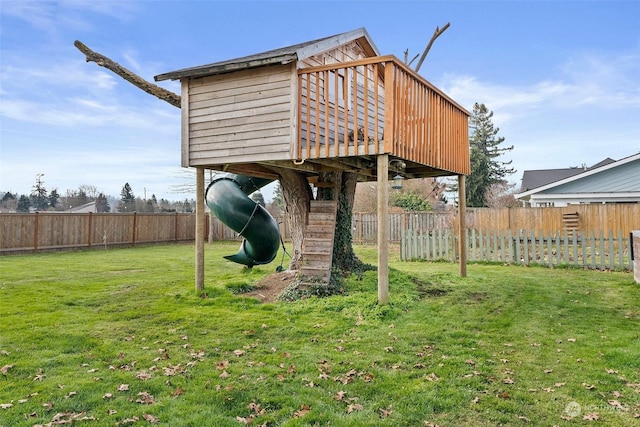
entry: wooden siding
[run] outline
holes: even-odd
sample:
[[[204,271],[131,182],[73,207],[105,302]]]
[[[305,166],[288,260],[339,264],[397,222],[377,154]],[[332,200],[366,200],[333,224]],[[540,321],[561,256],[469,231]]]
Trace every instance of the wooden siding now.
[[[188,87],[188,108],[182,112],[188,115],[188,134],[182,136],[188,138],[188,165],[193,166],[202,166],[219,164],[256,162],[266,160],[282,160],[290,158],[292,135],[292,121],[295,98],[292,93],[292,64],[288,65],[264,67],[245,71],[189,80]]]
[[[309,159],[341,156],[349,153],[378,154],[386,153],[451,174],[469,174],[468,113],[461,107],[428,82],[416,74],[392,55],[298,70],[298,145],[295,151],[297,159]]]

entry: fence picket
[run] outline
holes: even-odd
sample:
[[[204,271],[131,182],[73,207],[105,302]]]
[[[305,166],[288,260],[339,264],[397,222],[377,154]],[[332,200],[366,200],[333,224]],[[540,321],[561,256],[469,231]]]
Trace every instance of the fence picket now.
[[[595,269],[619,269],[630,270],[632,261],[627,261],[629,241],[622,238],[622,231],[618,231],[616,238],[612,230],[605,235],[602,230],[597,236],[592,232],[584,236],[580,233],[570,233],[566,230],[544,233],[539,229],[537,233],[532,230],[503,231],[467,229],[468,261],[486,261],[528,265],[533,264],[545,265],[551,268],[563,264]],[[436,230],[419,234],[412,230],[408,230],[402,235],[407,237],[401,240],[401,259],[406,260],[416,259],[457,261],[457,241],[453,230]],[[417,236],[420,238],[412,238],[408,236]]]

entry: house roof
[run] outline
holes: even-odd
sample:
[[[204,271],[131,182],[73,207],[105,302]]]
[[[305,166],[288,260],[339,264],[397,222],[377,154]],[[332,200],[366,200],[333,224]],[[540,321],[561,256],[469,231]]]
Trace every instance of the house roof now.
[[[364,27],[355,30],[335,35],[280,48],[242,57],[199,66],[182,69],[154,76],[154,81],[171,80],[193,77],[202,77],[220,74],[274,64],[284,64],[294,61],[307,58],[314,55],[331,49],[358,39],[362,39],[364,46],[373,57],[381,55]]]
[[[605,165],[615,162],[615,159],[607,158],[590,167],[576,167],[556,169],[532,170],[528,170],[524,171],[521,186],[521,192],[529,191],[551,183],[559,181]]]
[[[516,199],[525,199],[534,194],[541,193],[547,191],[553,192],[556,188],[567,184],[574,183],[580,180],[584,180],[597,174],[615,169],[636,162],[640,162],[640,152],[616,161],[608,158],[591,167],[586,169],[574,168],[567,170],[577,170],[578,172],[560,179],[531,188],[524,187],[525,181],[523,174],[523,189],[528,188],[515,196]],[[624,184],[628,186],[637,187],[640,183],[640,178],[636,183],[635,179]],[[532,171],[535,172],[546,172],[544,171]]]

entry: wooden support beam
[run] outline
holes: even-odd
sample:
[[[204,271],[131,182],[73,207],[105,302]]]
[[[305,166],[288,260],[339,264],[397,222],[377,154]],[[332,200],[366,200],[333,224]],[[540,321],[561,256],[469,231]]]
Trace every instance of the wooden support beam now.
[[[205,169],[199,166],[196,170],[196,222],[195,245],[195,289],[197,293],[204,291],[204,272],[205,228],[205,190],[204,186],[205,180]]]
[[[466,181],[466,175],[458,175],[458,192],[459,224],[459,259],[460,277],[467,277],[467,253],[466,230],[466,197],[465,195],[466,191],[465,187]]]
[[[388,269],[389,255],[389,251],[388,238],[389,234],[388,227],[388,178],[389,158],[388,154],[382,154],[377,157],[377,186],[378,236],[378,303],[381,305],[386,305],[389,299],[388,295],[389,289],[389,273]]]

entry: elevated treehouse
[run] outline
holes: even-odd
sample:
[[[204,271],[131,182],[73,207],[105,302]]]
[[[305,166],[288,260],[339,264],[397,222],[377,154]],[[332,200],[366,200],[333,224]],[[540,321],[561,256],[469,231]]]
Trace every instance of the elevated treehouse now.
[[[405,179],[469,174],[468,112],[445,94],[393,56],[381,56],[364,28],[349,32],[241,58],[176,71],[156,76],[156,80],[180,79],[182,87],[182,165],[275,179],[279,176],[275,171],[283,169],[293,170],[304,175],[310,184],[322,186],[324,172],[341,171],[355,173],[360,181],[380,180],[382,172],[385,183],[389,175],[402,174]],[[380,168],[379,156],[386,156],[388,164]]]

